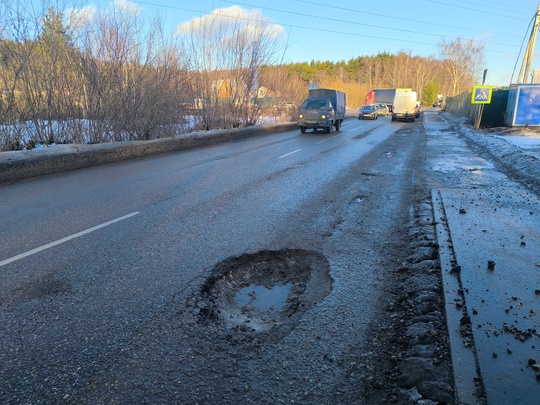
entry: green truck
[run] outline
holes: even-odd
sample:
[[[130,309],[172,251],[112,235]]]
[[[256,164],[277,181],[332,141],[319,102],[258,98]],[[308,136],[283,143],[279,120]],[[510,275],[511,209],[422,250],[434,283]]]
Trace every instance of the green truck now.
[[[308,128],[314,131],[318,129],[323,129],[329,134],[334,126],[338,132],[345,117],[346,107],[346,94],[340,91],[331,89],[310,89],[308,95],[300,107],[297,124],[303,134]]]

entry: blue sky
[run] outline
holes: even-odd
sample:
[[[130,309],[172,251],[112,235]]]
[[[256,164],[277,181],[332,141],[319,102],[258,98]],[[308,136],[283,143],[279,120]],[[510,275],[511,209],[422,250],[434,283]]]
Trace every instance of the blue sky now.
[[[538,0],[384,0],[380,1],[350,0],[333,1],[313,0],[247,0],[241,1],[209,0],[151,0],[145,1],[117,0],[132,5],[138,10],[141,16],[151,18],[157,14],[163,17],[171,29],[194,18],[200,18],[218,9],[240,8],[255,18],[262,17],[281,27],[288,45],[283,56],[283,62],[296,62],[316,60],[345,61],[359,56],[374,55],[383,52],[396,53],[402,51],[425,57],[439,56],[439,46],[443,40],[450,41],[456,38],[467,40],[471,39],[485,46],[485,69],[488,69],[486,84],[497,86],[509,85],[513,73],[516,81],[539,2]],[[77,2],[77,7],[90,6],[103,9],[110,5],[110,0],[89,0],[85,3]],[[540,69],[540,55],[535,55],[532,69]]]

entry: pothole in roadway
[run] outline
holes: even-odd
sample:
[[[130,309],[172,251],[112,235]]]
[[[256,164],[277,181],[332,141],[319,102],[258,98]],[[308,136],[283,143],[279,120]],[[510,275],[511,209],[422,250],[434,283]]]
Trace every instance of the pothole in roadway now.
[[[243,342],[280,339],[292,330],[306,312],[322,300],[330,293],[333,281],[329,274],[329,264],[324,256],[316,252],[296,249],[284,249],[275,251],[266,250],[227,259],[219,263],[201,289],[196,305],[199,311],[200,320],[204,323],[223,327],[228,339]]]

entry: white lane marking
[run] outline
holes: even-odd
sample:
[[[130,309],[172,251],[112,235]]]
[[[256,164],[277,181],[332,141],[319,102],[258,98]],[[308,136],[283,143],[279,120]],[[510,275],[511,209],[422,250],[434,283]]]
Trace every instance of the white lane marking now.
[[[297,150],[290,152],[281,156],[279,156],[279,160],[280,159],[293,154],[298,152],[302,149],[297,149]]]
[[[349,129],[344,132],[352,132],[357,130],[358,129],[365,127],[367,125],[363,124],[365,125],[361,125],[357,127],[352,128],[354,129]]]
[[[96,226],[66,237],[39,247],[4,260],[0,261],[0,267],[42,251],[87,234],[110,225],[117,222],[124,220],[133,216],[140,214],[140,212],[133,212],[133,213],[120,217]]]
[[[327,141],[342,135],[343,134],[339,134],[335,135],[329,138],[324,139],[316,143],[316,144],[320,144]]]

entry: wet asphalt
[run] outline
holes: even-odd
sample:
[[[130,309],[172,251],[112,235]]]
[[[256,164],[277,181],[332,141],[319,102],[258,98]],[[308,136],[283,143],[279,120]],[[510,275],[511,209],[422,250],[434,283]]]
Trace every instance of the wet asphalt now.
[[[16,258],[19,253],[88,229],[96,230],[2,265],[0,303],[3,328],[0,343],[5,350],[0,353],[1,402],[86,403],[230,403],[337,403],[360,402],[366,377],[358,361],[369,340],[370,324],[378,320],[383,309],[379,302],[391,269],[400,264],[394,246],[401,241],[408,215],[411,176],[419,147],[413,140],[422,138],[419,124],[406,133],[396,133],[407,124],[351,120],[338,132],[301,134],[296,130],[247,141],[226,143],[199,150],[80,170],[1,186],[0,204],[5,204],[0,232],[13,243],[3,246],[2,258]],[[290,307],[305,305],[274,333],[250,333],[250,325],[262,325],[256,318],[242,318],[243,325],[232,325],[219,317],[230,308],[228,296],[216,294],[205,301],[205,287],[222,263],[247,254],[257,256],[265,251],[282,252],[287,248],[325,257],[330,270],[312,287],[300,279],[291,289],[297,297]],[[230,313],[240,320],[241,316],[233,307]],[[216,311],[206,310],[216,302]]]

